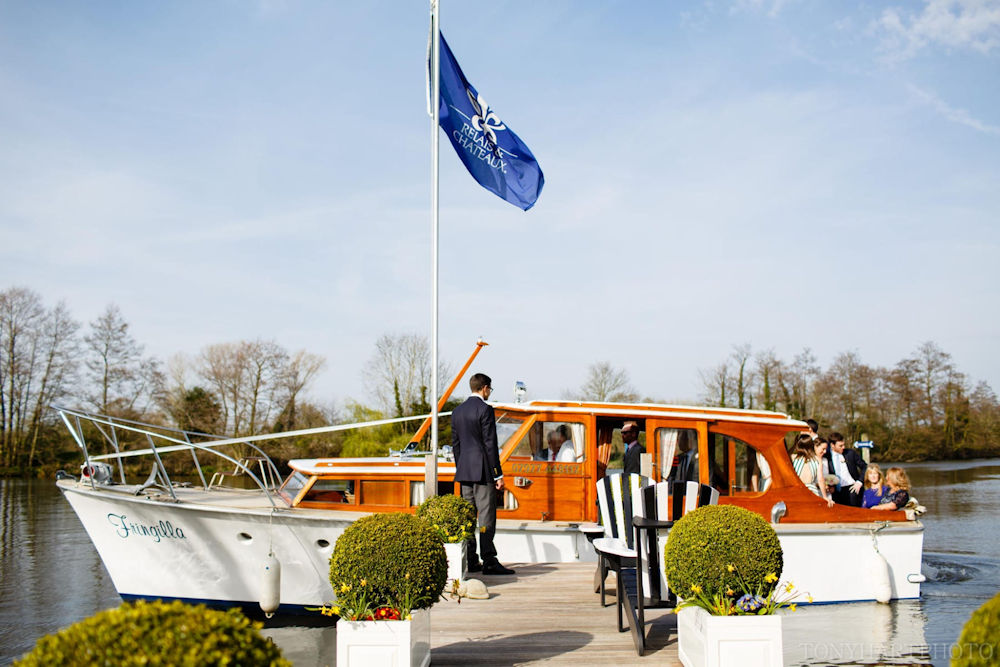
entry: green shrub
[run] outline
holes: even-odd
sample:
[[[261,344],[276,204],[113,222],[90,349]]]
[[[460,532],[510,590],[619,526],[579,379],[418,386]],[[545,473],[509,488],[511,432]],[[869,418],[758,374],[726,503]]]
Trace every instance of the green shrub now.
[[[58,632],[40,638],[33,650],[14,664],[20,667],[114,665],[118,666],[167,665],[199,666],[204,665],[234,665],[291,667],[291,663],[283,658],[280,649],[258,632],[262,624],[252,622],[238,610],[223,611],[211,610],[202,605],[194,606],[175,601],[171,603],[138,601],[134,604],[126,603],[115,609],[103,611]]]
[[[462,542],[472,537],[477,518],[476,509],[471,503],[459,496],[450,494],[434,496],[425,500],[417,509],[416,515],[435,530],[442,542],[449,543],[457,543]]]
[[[338,599],[338,615],[351,619],[367,618],[370,611],[385,607],[397,609],[404,618],[410,610],[428,608],[440,598],[446,580],[447,560],[442,542],[432,528],[415,516],[401,513],[369,515],[354,522],[337,540],[330,564],[330,580]]]
[[[952,649],[952,667],[983,667],[1000,664],[1000,592],[974,612],[964,626],[957,643]]]
[[[687,514],[675,523],[669,534],[665,550],[665,572],[670,588],[682,597],[696,585],[707,595],[723,594],[728,590],[761,590],[764,596],[773,589],[782,572],[783,560],[781,545],[774,529],[760,516],[748,510],[730,505],[714,505],[700,508]],[[731,572],[730,566],[737,568],[737,572]]]

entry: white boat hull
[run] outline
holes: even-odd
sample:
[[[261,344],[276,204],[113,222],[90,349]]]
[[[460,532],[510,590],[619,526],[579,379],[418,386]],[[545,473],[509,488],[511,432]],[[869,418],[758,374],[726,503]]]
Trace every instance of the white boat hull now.
[[[273,509],[259,491],[176,489],[177,502],[165,495],[155,498],[133,495],[128,487],[117,486],[92,488],[89,484],[63,481],[57,483],[81,520],[104,563],[119,594],[124,598],[174,598],[255,609],[265,586],[264,564],[271,550],[281,564],[280,612],[291,612],[332,602],[335,596],[328,579],[329,561],[335,542],[344,529],[363,513],[292,508]],[[788,524],[776,526],[784,551],[784,580],[793,582],[798,590],[809,593],[817,603],[873,600],[876,582],[866,575],[869,569],[859,565],[874,554],[870,530],[877,524]],[[500,520],[495,540],[500,559],[506,563],[568,562],[596,562],[596,554],[578,524],[567,523]],[[878,548],[888,562],[893,598],[919,598],[919,583],[910,582],[907,576],[920,573],[923,527],[919,522],[892,523],[878,534]]]

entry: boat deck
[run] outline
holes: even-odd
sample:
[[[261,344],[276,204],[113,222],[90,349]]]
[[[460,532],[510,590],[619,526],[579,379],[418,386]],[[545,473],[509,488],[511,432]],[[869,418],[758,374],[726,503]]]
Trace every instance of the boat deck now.
[[[432,665],[519,665],[537,663],[640,665],[680,665],[677,652],[676,616],[669,610],[648,610],[646,618],[648,648],[644,657],[636,656],[630,632],[617,632],[613,574],[608,577],[610,588],[607,607],[601,609],[599,596],[593,593],[594,563],[513,564],[517,575],[507,577],[470,575],[483,580],[489,588],[490,600],[442,601],[431,609]]]

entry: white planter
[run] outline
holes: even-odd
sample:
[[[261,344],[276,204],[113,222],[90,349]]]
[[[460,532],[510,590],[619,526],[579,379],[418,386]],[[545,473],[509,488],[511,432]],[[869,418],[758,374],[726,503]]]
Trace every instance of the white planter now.
[[[453,580],[465,581],[467,573],[467,543],[463,541],[459,543],[444,543],[448,564],[446,590],[449,589]]]
[[[776,615],[752,616],[713,616],[701,608],[687,607],[677,613],[679,658],[686,667],[722,667],[732,665],[744,667],[769,667],[782,665],[782,642],[781,617]]]
[[[349,621],[341,619],[336,623],[337,667],[370,667],[375,665],[387,667],[427,667],[430,663],[430,610],[413,611],[411,621]]]

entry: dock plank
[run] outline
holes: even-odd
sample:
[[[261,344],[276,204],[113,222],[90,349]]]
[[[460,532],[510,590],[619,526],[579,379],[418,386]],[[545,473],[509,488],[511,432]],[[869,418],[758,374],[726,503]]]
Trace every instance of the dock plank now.
[[[486,576],[471,573],[469,578],[479,578],[489,587],[490,600],[447,600],[436,605],[431,609],[432,665],[525,665],[544,662],[555,664],[680,665],[677,654],[676,616],[668,610],[648,610],[646,618],[647,649],[644,657],[636,655],[630,632],[618,633],[617,628],[613,575],[609,575],[608,607],[602,608],[598,594],[593,593],[594,563],[553,563],[549,564],[511,564],[517,573],[512,576]]]

